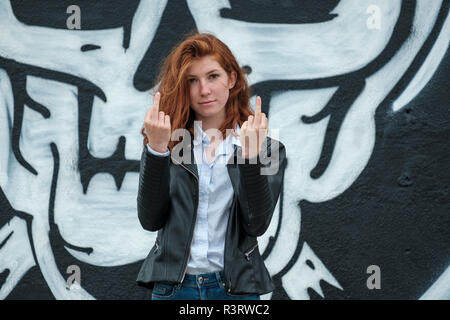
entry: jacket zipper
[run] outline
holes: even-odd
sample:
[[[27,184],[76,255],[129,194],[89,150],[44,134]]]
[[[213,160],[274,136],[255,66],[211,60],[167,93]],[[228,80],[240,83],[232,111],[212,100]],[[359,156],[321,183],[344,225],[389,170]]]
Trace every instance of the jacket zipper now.
[[[197,221],[197,215],[198,199],[199,191],[198,189],[197,197],[197,201],[195,210],[194,215],[195,213],[195,221],[192,229],[191,230],[191,234],[188,252],[187,258],[184,264],[185,264],[184,269],[183,275],[181,279],[181,283],[183,282],[186,274],[187,268],[187,264],[189,259],[191,247],[193,239],[193,227],[194,229]],[[195,173],[186,167],[181,163],[177,161],[172,159],[174,161],[180,165],[194,176],[197,181],[197,186],[199,186],[199,180]]]
[[[231,291],[231,279],[227,277],[226,268],[225,269],[226,265],[225,260],[226,254],[228,233],[229,221],[233,213],[231,212],[230,212],[227,223],[226,233],[225,235],[224,254],[224,275],[225,289],[229,294]],[[236,195],[234,201],[235,201],[238,201],[237,200]],[[228,286],[227,287],[227,282],[228,282]],[[236,202],[236,206],[237,204],[237,202]],[[227,280],[228,278],[228,281]]]
[[[225,290],[229,293],[231,293],[232,287],[231,278],[227,276],[227,272],[225,257],[226,259],[227,247],[227,241],[229,230],[228,231],[229,225],[229,221],[233,212],[230,212],[227,223],[226,233],[225,237],[224,254],[224,274]],[[238,200],[236,194],[234,196],[235,205],[237,206],[238,204]],[[236,152],[236,148],[231,158],[236,159],[233,157],[235,157],[237,150]],[[228,170],[228,165],[230,164],[229,159],[226,166],[227,168],[227,172]],[[235,189],[234,186],[233,184],[233,189]],[[231,176],[230,179],[231,181]]]
[[[155,246],[154,254],[156,254],[159,249],[159,244],[157,240],[155,243],[156,248]]]
[[[257,248],[258,244],[255,245],[249,250],[245,253],[245,256],[247,260],[250,260],[250,254]]]

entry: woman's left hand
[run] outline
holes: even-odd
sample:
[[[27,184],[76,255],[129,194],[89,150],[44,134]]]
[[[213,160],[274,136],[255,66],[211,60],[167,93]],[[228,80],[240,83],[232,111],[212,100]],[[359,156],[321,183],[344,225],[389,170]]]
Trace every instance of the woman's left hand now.
[[[249,116],[247,121],[244,122],[240,131],[240,140],[242,147],[242,156],[247,159],[255,157],[259,154],[261,150],[261,146],[267,136],[268,130],[268,120],[265,114],[261,112],[261,97],[257,96],[256,99],[255,114]]]

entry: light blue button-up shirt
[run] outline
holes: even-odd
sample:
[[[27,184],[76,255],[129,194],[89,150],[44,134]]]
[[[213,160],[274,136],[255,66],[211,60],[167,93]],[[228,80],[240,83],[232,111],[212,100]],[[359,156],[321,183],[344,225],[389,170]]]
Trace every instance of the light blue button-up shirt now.
[[[198,170],[199,176],[199,200],[197,214],[197,218],[186,273],[191,274],[207,273],[222,270],[224,266],[224,249],[226,230],[234,193],[228,173],[226,165],[228,160],[233,154],[237,146],[241,146],[239,136],[240,128],[237,124],[235,129],[237,136],[230,134],[217,147],[213,158],[209,164],[207,160],[205,148],[210,142],[209,136],[200,128],[199,122],[194,121],[194,155]],[[168,156],[171,152],[160,153],[153,150],[147,145],[148,150],[155,155],[164,156]]]

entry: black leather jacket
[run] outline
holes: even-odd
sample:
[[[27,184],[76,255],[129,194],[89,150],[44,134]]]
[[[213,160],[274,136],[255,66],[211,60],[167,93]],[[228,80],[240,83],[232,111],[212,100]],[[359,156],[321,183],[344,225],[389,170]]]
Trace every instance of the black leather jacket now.
[[[137,201],[137,208],[139,220],[144,229],[151,231],[158,231],[156,242],[143,263],[136,281],[138,285],[152,289],[155,282],[181,283],[185,276],[197,214],[199,187],[198,175],[192,148],[189,143],[188,148],[191,161],[178,161],[172,156],[161,157],[151,154],[144,145],[142,154]],[[285,147],[281,142],[267,137],[263,144],[267,153],[261,152],[255,164],[241,162],[239,146],[226,165],[234,191],[234,198],[232,202],[225,239],[224,262],[225,289],[230,294],[265,294],[274,290],[274,285],[258,249],[257,237],[262,235],[269,226],[280,191],[286,162]],[[277,165],[279,169],[276,174],[261,175],[259,170]]]

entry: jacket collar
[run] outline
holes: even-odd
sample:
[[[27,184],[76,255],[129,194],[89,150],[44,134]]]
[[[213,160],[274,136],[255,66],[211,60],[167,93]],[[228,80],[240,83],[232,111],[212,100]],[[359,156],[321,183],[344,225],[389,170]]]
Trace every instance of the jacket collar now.
[[[200,134],[196,134],[195,137],[190,132],[190,136],[192,143],[187,144],[187,149],[190,153],[190,163],[184,162],[182,160],[182,165],[192,172],[198,180],[199,176],[194,154],[194,145],[203,142],[205,139],[209,145],[209,138],[205,132],[199,127],[195,128],[196,122],[194,122],[194,132]],[[234,187],[238,177],[237,174],[238,174],[236,164],[237,151],[241,145],[239,137],[240,131],[240,127],[237,123],[234,130],[236,134],[226,137],[232,139],[231,144],[234,149],[233,154],[229,159],[227,164],[228,170],[232,184]],[[236,170],[230,169],[234,167]],[[183,148],[181,154],[181,156],[183,152]],[[232,150],[227,150],[228,152]]]

